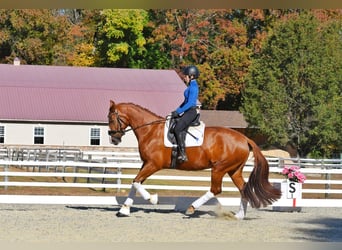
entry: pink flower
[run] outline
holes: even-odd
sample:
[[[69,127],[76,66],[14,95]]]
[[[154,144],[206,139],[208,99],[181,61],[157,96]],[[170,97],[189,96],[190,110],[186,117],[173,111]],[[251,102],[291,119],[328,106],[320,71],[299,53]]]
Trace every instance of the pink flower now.
[[[287,175],[289,173],[289,169],[285,167],[282,172],[282,174]]]
[[[291,181],[302,183],[306,180],[306,178],[304,174],[300,172],[300,167],[296,166],[285,166],[283,170],[282,169],[282,174],[284,175]]]

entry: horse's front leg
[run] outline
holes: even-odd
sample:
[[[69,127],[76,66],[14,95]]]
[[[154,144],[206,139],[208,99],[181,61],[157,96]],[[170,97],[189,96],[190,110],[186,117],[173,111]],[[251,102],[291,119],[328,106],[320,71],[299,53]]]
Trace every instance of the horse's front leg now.
[[[117,214],[118,217],[129,216],[130,214],[130,208],[133,204],[136,193],[137,192],[146,200],[148,200],[152,203],[150,204],[156,205],[158,202],[158,194],[151,194],[138,182],[133,182],[131,189],[128,196],[123,205]]]
[[[133,182],[132,186],[136,189],[136,191],[146,200],[148,200],[152,203],[150,204],[156,205],[158,202],[158,195],[156,194],[151,194],[144,188],[140,182]]]
[[[149,169],[148,165],[150,164],[144,164],[142,168],[138,174],[135,178],[131,187],[131,189],[127,198],[123,205],[117,214],[117,216],[129,216],[130,214],[130,208],[133,204],[136,193],[137,192],[144,198],[142,199],[148,200],[154,205],[158,203],[158,195],[156,194],[151,194],[142,186],[141,182],[142,182],[148,177],[155,172],[151,166]]]
[[[130,214],[130,208],[133,204],[136,193],[136,189],[134,187],[132,183],[132,185],[129,194],[127,198],[121,208],[117,214],[118,218],[119,217],[129,216]]]

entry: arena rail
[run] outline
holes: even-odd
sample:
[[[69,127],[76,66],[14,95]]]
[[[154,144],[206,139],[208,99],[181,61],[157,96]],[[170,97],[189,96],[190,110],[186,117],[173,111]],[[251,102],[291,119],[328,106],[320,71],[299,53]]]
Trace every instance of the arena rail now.
[[[0,174],[0,180],[3,179],[0,183],[0,188],[6,189],[9,187],[64,187],[118,189],[128,189],[132,186],[128,182],[135,177],[135,174],[123,174],[123,170],[132,169],[139,169],[142,165],[138,154],[129,152],[114,154],[112,153],[103,153],[86,152],[84,155],[85,159],[81,161],[34,161],[26,160],[22,161],[4,160],[0,160],[0,166],[3,170]],[[342,207],[342,186],[342,168],[341,159],[334,160],[328,159],[315,160],[311,159],[295,159],[267,158],[270,165],[270,173],[280,173],[285,165],[297,165],[301,167],[301,171],[308,177],[302,190],[302,194],[324,194],[325,197],[318,199],[305,198],[297,200],[297,206],[303,207],[307,206],[312,207]],[[59,204],[91,204],[118,205],[116,197],[100,196],[79,196],[37,195],[33,194],[27,195],[10,195],[4,194],[0,196],[0,203]],[[209,188],[210,176],[200,176],[186,175],[186,172],[181,172],[185,175],[161,175],[157,173],[149,178],[149,180],[170,181],[179,181],[180,185],[160,185],[146,184],[144,185],[147,190],[178,190],[207,191]],[[70,177],[75,179],[82,178],[102,180],[109,179],[116,179],[115,183],[106,183],[103,181],[101,183],[61,182],[53,182],[29,181],[33,177],[58,177],[65,178]],[[218,201],[225,206],[239,206],[239,198],[228,198],[223,195],[219,196]],[[238,192],[237,188],[232,184],[230,177],[225,177],[223,181],[223,191]],[[273,204],[273,206],[293,206],[290,201],[281,200]],[[244,172],[249,173],[253,167],[253,162],[251,158],[246,164]],[[270,182],[275,183],[279,183],[285,180],[280,174],[278,178],[271,178]],[[27,179],[27,181],[13,181],[13,177],[20,177],[20,179]],[[27,171],[11,171],[12,167],[22,169]],[[182,185],[182,181],[190,181],[192,185]],[[79,169],[85,169],[87,173],[76,171]],[[110,169],[112,171],[106,174],[106,169]],[[314,185],[320,188],[308,188]],[[339,198],[330,198],[331,194]],[[34,172],[37,167],[39,172]],[[203,185],[204,181],[207,185]]]

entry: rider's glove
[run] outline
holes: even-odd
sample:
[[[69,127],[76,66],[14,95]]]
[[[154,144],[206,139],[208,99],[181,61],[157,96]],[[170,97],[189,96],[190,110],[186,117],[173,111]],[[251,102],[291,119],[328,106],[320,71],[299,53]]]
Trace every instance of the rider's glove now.
[[[175,111],[174,110],[171,114],[171,118],[175,118],[179,117],[179,114]]]

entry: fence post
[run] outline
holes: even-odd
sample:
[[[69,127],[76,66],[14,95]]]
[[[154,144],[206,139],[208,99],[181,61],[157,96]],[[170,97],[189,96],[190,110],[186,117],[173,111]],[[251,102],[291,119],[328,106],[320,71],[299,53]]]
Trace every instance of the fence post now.
[[[108,162],[107,157],[104,157],[102,160],[103,163],[107,163]],[[105,174],[106,174],[106,167],[104,167],[102,173]],[[105,182],[105,178],[102,178],[102,184],[106,183]],[[105,191],[105,188],[103,188],[103,191]]]
[[[121,183],[121,179],[119,176],[117,179],[118,189],[117,187],[117,192],[120,192],[121,189],[120,186],[122,182]],[[119,166],[117,169],[117,174],[120,175],[122,174],[121,168]]]
[[[326,173],[325,175],[325,179],[328,181],[332,180],[331,179],[331,175],[330,173]],[[322,158],[322,164],[324,168],[324,169],[329,170],[330,168],[329,166],[325,166],[324,161]],[[325,189],[328,190],[330,190],[330,183],[326,183],[325,185]],[[329,193],[327,192],[325,192],[325,198],[328,198],[329,197]]]
[[[6,184],[9,180],[9,178],[6,174],[4,177],[4,181]],[[8,172],[9,168],[9,165],[6,164],[4,167],[5,172]],[[7,183],[4,187],[4,190],[7,190],[8,188]]]

